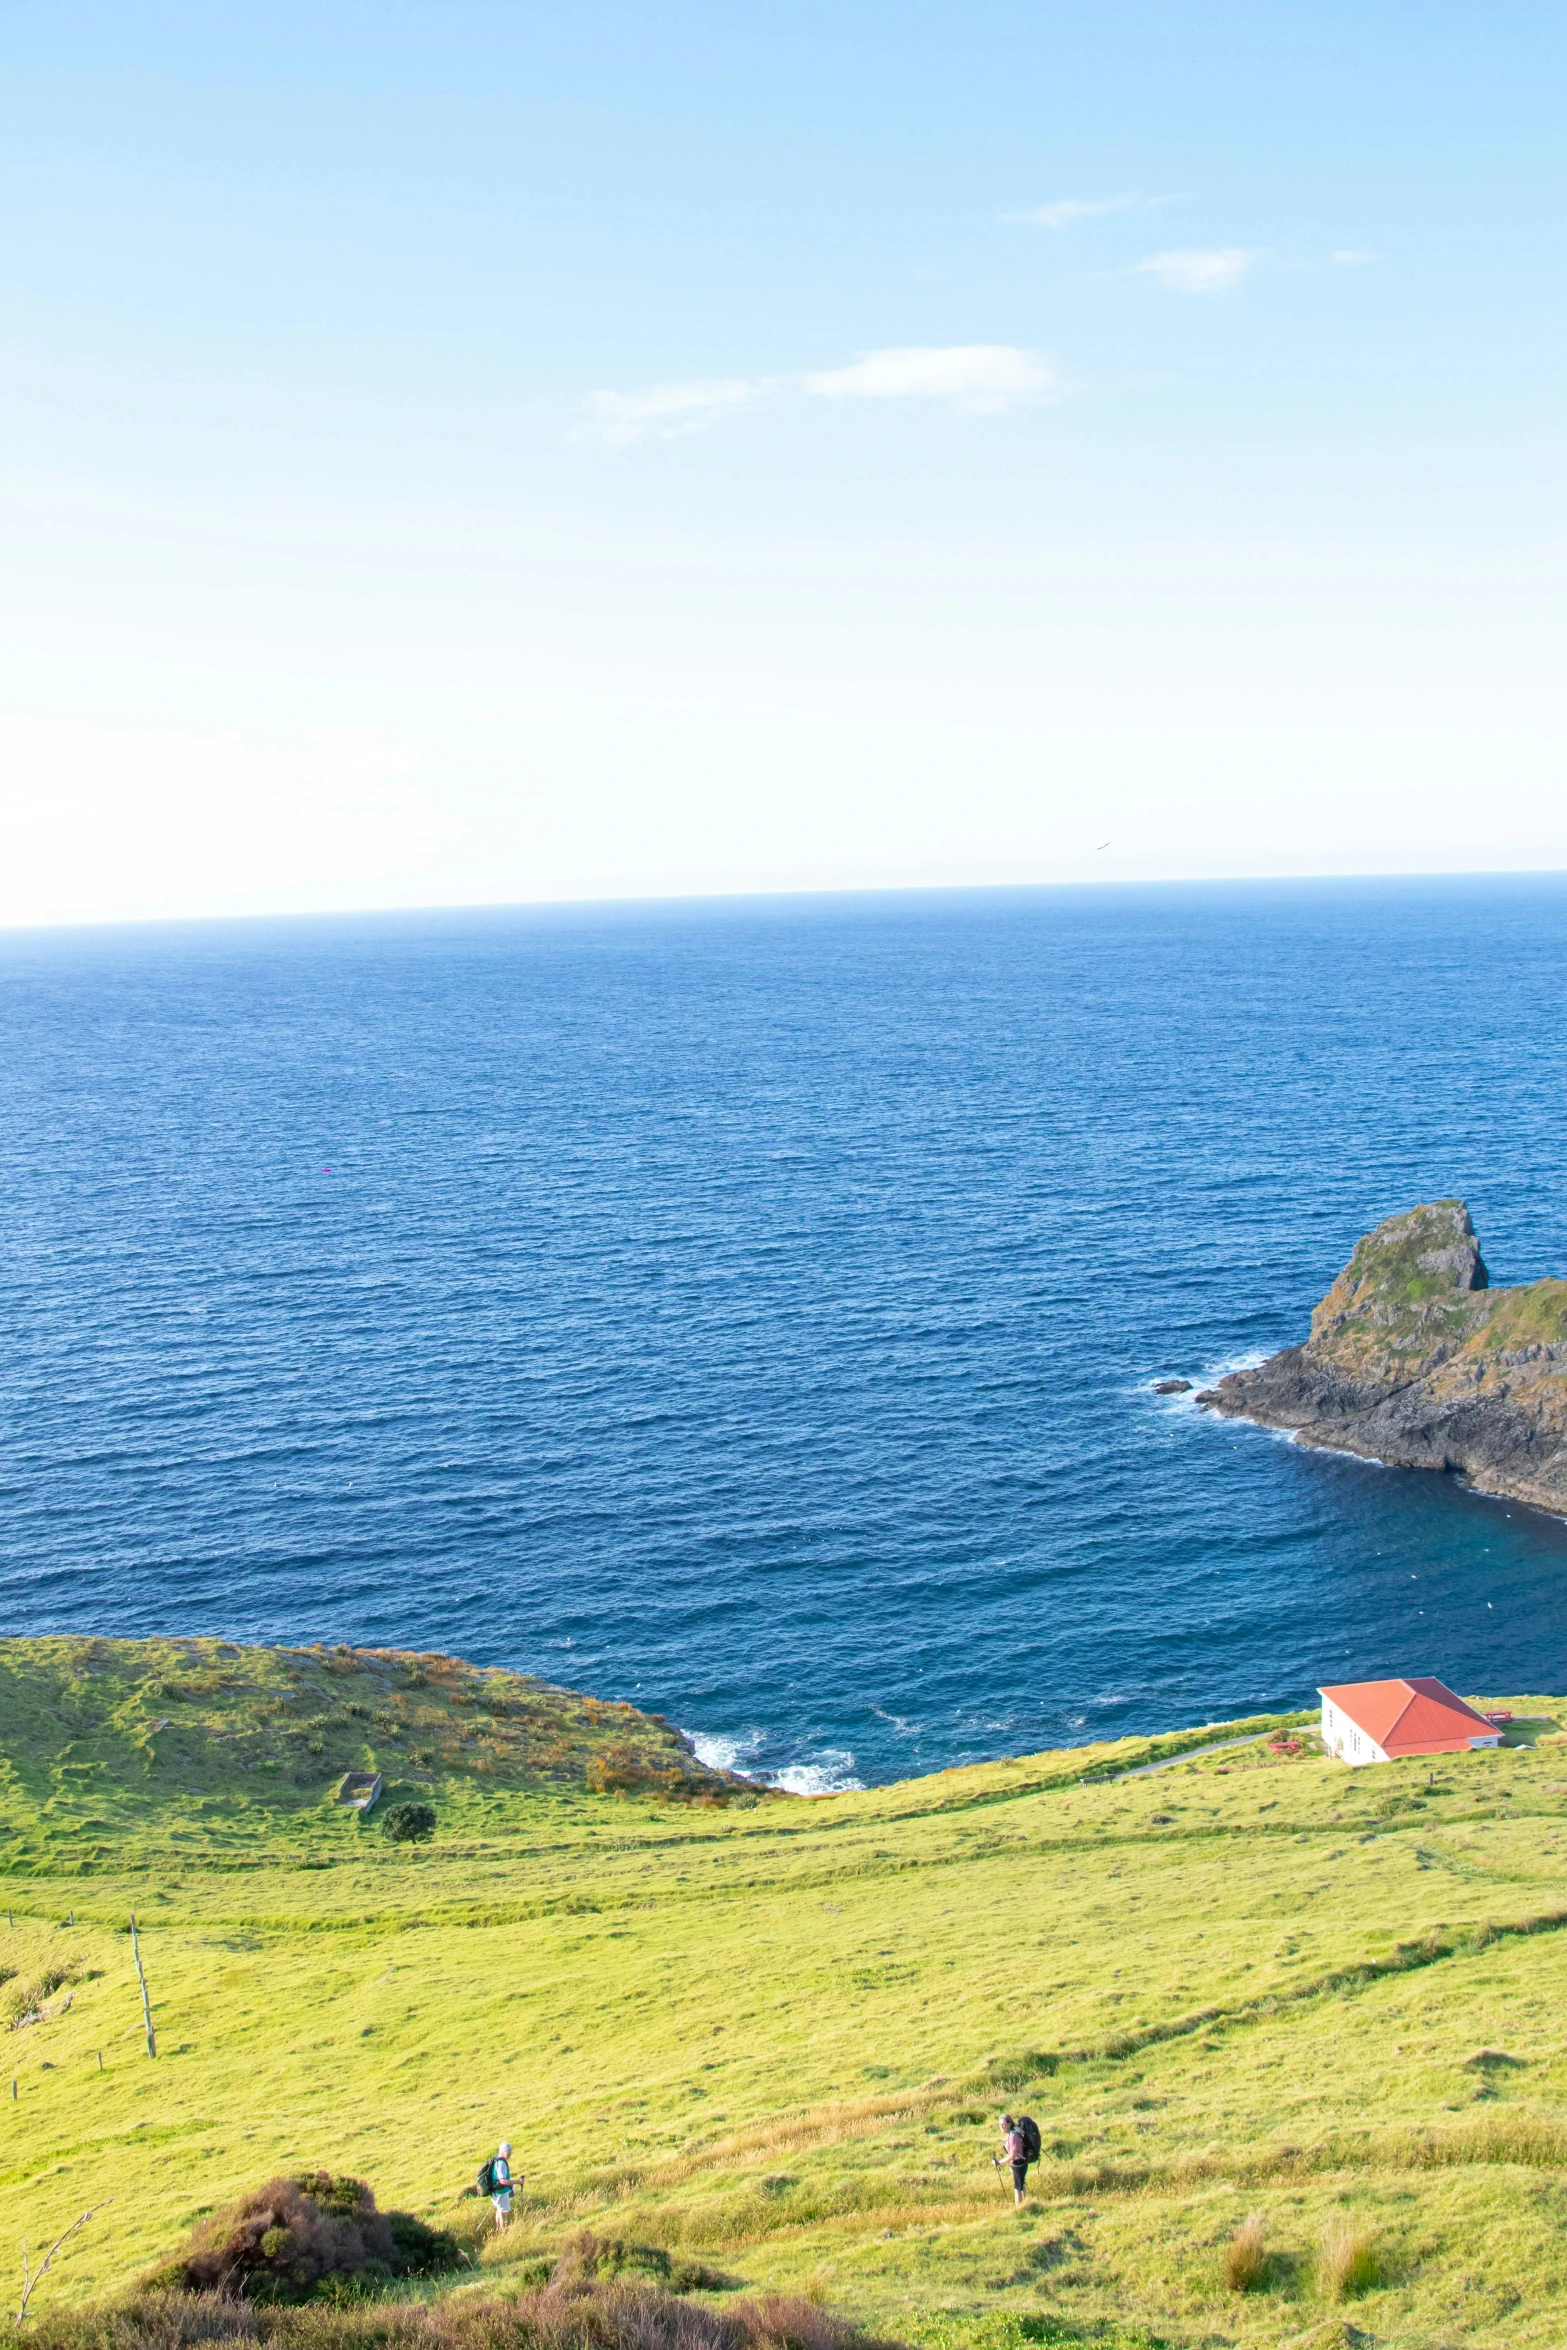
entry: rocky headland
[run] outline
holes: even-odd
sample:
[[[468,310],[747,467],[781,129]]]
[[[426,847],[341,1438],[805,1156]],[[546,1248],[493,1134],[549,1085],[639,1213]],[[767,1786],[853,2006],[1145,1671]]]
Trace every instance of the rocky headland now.
[[[1201,1407],[1295,1433],[1301,1442],[1402,1466],[1462,1472],[1478,1489],[1560,1513],[1567,1510],[1567,1280],[1551,1278],[1493,1290],[1465,1202],[1446,1199],[1386,1220],[1365,1236],[1313,1315],[1310,1338],[1255,1367],[1230,1374],[1197,1398]]]

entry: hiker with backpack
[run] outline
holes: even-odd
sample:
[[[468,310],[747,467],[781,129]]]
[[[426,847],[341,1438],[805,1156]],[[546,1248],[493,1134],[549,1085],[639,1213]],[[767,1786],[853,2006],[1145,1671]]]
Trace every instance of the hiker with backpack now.
[[[481,2166],[477,2179],[478,2192],[491,2198],[495,2215],[497,2231],[505,2230],[512,2212],[513,2188],[523,2183],[520,2177],[514,2181],[510,2168],[511,2146],[509,2142],[502,2142],[495,2156]]]
[[[992,2158],[996,2167],[1001,2169],[1003,2161],[1010,2165],[1016,2207],[1021,2207],[1025,2199],[1028,2168],[1040,2158],[1042,2147],[1040,2133],[1036,2122],[1029,2116],[1015,2118],[1005,2113],[999,2118],[1003,2142],[1003,2155]]]

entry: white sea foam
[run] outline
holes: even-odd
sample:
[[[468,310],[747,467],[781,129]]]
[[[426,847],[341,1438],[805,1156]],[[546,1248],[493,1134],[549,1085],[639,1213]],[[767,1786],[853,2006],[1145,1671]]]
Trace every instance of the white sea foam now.
[[[1274,1350],[1256,1348],[1242,1354],[1224,1358],[1204,1369],[1200,1376],[1199,1385],[1215,1384],[1225,1376],[1258,1367],[1270,1359]]]
[[[692,1747],[699,1761],[707,1768],[722,1771],[745,1771],[747,1759],[755,1755],[764,1738],[761,1730],[750,1730],[735,1736],[688,1732]]]
[[[1319,1442],[1306,1445],[1298,1430],[1252,1420],[1243,1414],[1235,1418],[1206,1413],[1200,1414],[1204,1422],[1216,1428],[1243,1428],[1279,1444],[1330,1453],[1336,1458],[1357,1461],[1368,1468],[1385,1469],[1393,1466],[1374,1458]],[[1260,1349],[1222,1360],[1199,1373],[1191,1393],[1153,1399],[1167,1408],[1197,1413],[1199,1392],[1217,1385],[1222,1378],[1232,1373],[1252,1369],[1271,1359],[1267,1350]]]
[[[766,1771],[759,1774],[767,1784],[797,1795],[814,1796],[862,1790],[864,1783],[854,1772],[854,1756],[849,1750],[825,1750],[814,1762],[792,1765],[778,1771]]]
[[[1192,1374],[1192,1384],[1188,1392],[1161,1396],[1153,1395],[1151,1381],[1138,1380],[1136,1391],[1168,1412],[1198,1414],[1198,1396],[1230,1374],[1255,1368],[1269,1359],[1269,1350],[1256,1349],[1228,1357],[1204,1366]],[[1210,1415],[1203,1413],[1205,1421]]]
[[[922,1735],[927,1725],[922,1721],[911,1720],[891,1712],[873,1703],[869,1709],[874,1716],[888,1724],[890,1728],[902,1736],[915,1737]]]
[[[849,1750],[825,1749],[812,1759],[776,1768],[757,1765],[757,1758],[767,1741],[767,1733],[758,1727],[734,1735],[686,1732],[698,1760],[710,1769],[739,1772],[769,1786],[798,1795],[819,1795],[860,1790],[865,1783],[854,1772],[855,1757]]]

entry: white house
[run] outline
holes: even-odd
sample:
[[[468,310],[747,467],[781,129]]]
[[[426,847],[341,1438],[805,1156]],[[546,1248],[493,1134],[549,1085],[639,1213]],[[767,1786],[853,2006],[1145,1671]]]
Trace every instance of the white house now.
[[[1434,1677],[1416,1677],[1321,1688],[1322,1738],[1329,1753],[1352,1766],[1500,1747],[1502,1733],[1496,1722],[1474,1709]]]

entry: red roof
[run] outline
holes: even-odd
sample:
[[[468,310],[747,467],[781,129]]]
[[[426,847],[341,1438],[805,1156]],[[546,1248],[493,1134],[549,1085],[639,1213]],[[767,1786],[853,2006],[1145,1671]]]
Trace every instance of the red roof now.
[[[1415,1677],[1322,1688],[1319,1693],[1391,1757],[1467,1750],[1475,1736],[1497,1738],[1497,1726],[1433,1677]]]

